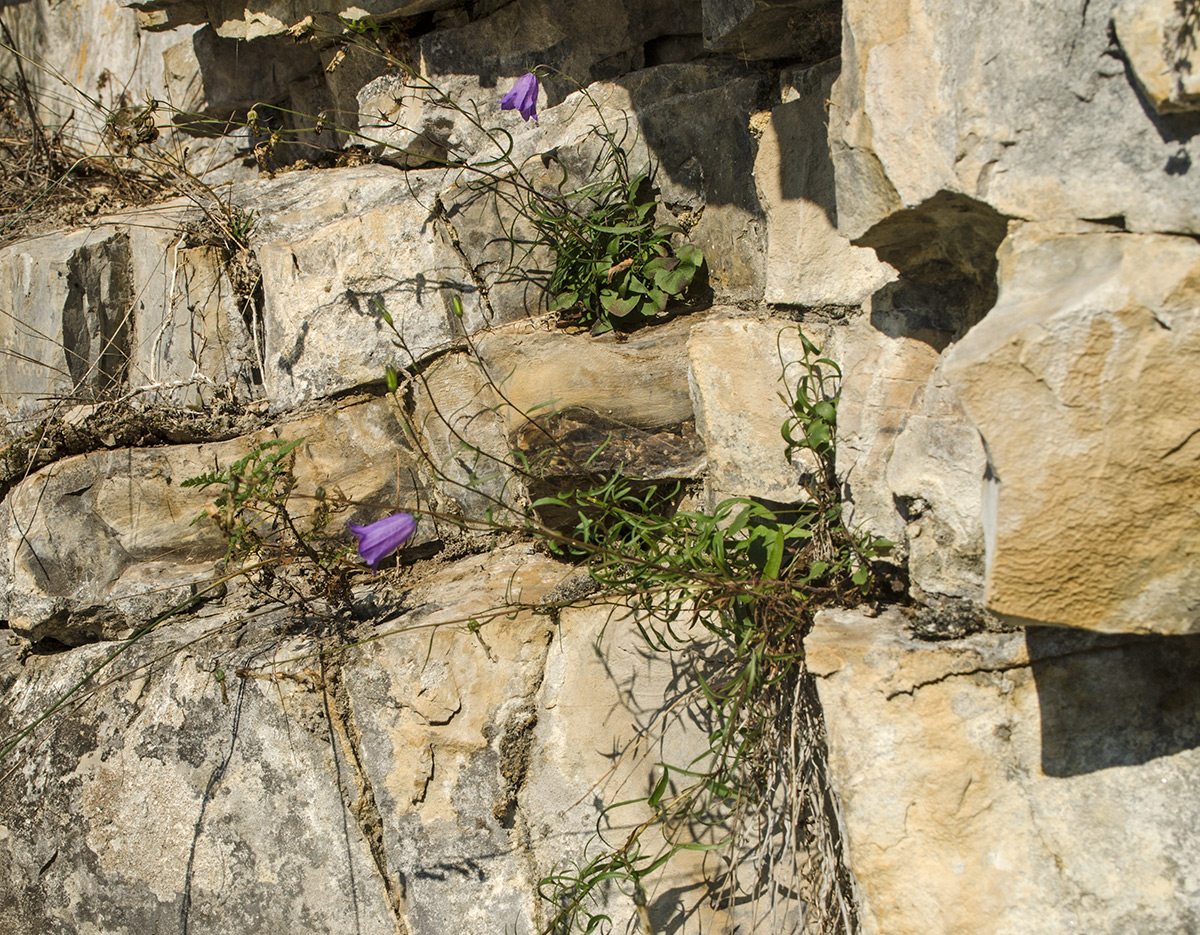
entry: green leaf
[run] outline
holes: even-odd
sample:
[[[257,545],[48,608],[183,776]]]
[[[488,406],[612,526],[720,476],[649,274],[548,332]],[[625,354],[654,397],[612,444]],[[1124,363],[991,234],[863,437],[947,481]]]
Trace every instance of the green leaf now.
[[[769,579],[777,579],[782,561],[786,537],[783,529],[778,529],[776,533],[775,540],[771,545],[769,554],[763,570],[763,577]]]
[[[649,225],[645,223],[637,224],[599,225],[590,225],[590,229],[597,232],[609,234],[632,234],[643,230]]]
[[[829,423],[834,423],[836,419],[836,409],[832,402],[822,400],[816,403],[812,407],[811,413]]]
[[[641,298],[636,296],[620,297],[614,292],[606,290],[601,293],[601,303],[606,313],[611,316],[624,317],[634,310],[642,302]]]
[[[702,250],[694,245],[686,242],[676,249],[675,254],[682,264],[697,268],[701,266],[704,260]]]
[[[696,267],[681,264],[673,270],[659,272],[655,276],[655,285],[661,290],[669,295],[681,295],[691,283],[696,271]]]
[[[556,296],[550,310],[556,312],[571,308],[578,302],[578,293],[575,291],[568,291],[560,293]]]
[[[664,765],[662,775],[656,784],[648,800],[648,805],[652,808],[657,807],[663,796],[667,788],[669,779],[669,768]]]

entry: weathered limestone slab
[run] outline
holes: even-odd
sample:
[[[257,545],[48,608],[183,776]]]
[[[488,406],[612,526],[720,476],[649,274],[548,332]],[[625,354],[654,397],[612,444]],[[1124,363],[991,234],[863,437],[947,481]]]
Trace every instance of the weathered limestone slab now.
[[[1200,233],[1200,174],[1187,171],[1192,162],[1188,142],[1200,127],[1197,114],[1158,115],[1140,96],[1123,61],[1110,47],[1110,22],[1119,0],[1103,0],[1082,4],[1069,0],[1038,4],[1024,16],[988,0],[846,0],[842,76],[834,87],[830,139],[837,174],[839,228],[854,241],[894,213],[924,203],[940,192],[958,193],[985,203],[1004,216],[1038,220],[1059,218],[1120,219],[1132,231]]]
[[[692,319],[681,318],[666,324],[638,331],[619,341],[613,334],[595,337],[586,334],[551,331],[544,326],[517,324],[478,336],[475,343],[487,375],[500,387],[507,402],[500,410],[510,432],[518,430],[530,417],[574,407],[590,410],[607,417],[645,429],[676,425],[694,417],[688,386],[688,342]]]
[[[0,409],[10,433],[19,434],[29,421],[78,403],[130,395],[142,402],[181,406],[211,403],[218,389],[230,400],[248,401],[257,394],[252,373],[258,364],[241,305],[230,284],[223,253],[216,247],[194,244],[180,232],[192,212],[177,202],[155,209],[106,218],[95,228],[37,237],[0,250],[0,301],[7,313],[0,318]]]
[[[1200,630],[1200,529],[1195,508],[1200,500],[1200,428],[1194,403],[1200,393],[1200,371],[1193,365],[1200,350],[1200,245],[1190,238],[1055,230],[1031,226],[1017,229],[1001,252],[1001,297],[992,313],[948,353],[944,372],[982,436],[989,457],[983,519],[986,540],[988,609],[1012,619],[1109,631],[1187,633]]]
[[[707,747],[707,734],[690,720],[698,714],[694,706],[678,704],[681,657],[650,651],[625,609],[602,605],[567,608],[561,612],[557,638],[549,647],[537,704],[533,755],[518,806],[528,817],[536,863],[544,871],[572,867],[600,821],[611,843],[620,843],[636,823],[651,817],[644,803],[634,803],[601,815],[616,803],[650,793],[662,762],[686,765],[702,755]],[[754,909],[743,905],[714,907],[706,895],[704,855],[696,852],[682,852],[659,873],[647,878],[646,906],[652,931],[691,933],[737,931],[765,935],[771,930],[759,912],[758,927],[753,926]],[[614,888],[603,894],[603,904],[617,922],[636,916],[632,898]],[[659,829],[652,827],[643,838],[642,854],[649,856],[663,843]],[[698,648],[693,659],[705,657]],[[668,795],[678,790],[673,782]],[[712,873],[711,854],[706,864]]]
[[[125,392],[136,393],[139,404],[210,407],[219,395],[228,400],[243,402],[261,396],[262,349],[250,332],[257,323],[252,297],[235,293],[229,273],[230,260],[225,250],[211,244],[194,244],[160,216],[149,214],[131,220],[129,227],[129,277],[135,293],[127,307],[132,310],[132,341]]]
[[[628,339],[549,330],[543,325],[520,322],[477,335],[473,343],[479,359],[456,353],[439,359],[415,382],[416,418],[437,469],[444,474],[434,484],[469,517],[482,520],[491,509],[499,521],[528,494],[536,498],[584,481],[590,474],[615,471],[655,479],[699,477],[705,465],[703,447],[692,426],[694,415],[688,388],[687,347],[690,320],[679,320],[633,333]]]
[[[825,58],[830,47],[836,51],[840,22],[840,3],[835,0],[703,0],[703,25],[706,48],[748,59],[793,59],[803,57],[811,61]]]
[[[142,106],[148,98],[170,100],[165,94],[163,52],[184,37],[180,35],[141,35],[136,13],[122,8],[118,0],[94,0],[66,5],[47,0],[8,4],[4,19],[24,60],[24,70],[46,128],[66,127],[64,141],[90,154],[112,151],[103,139],[107,116],[124,105]],[[0,55],[0,71],[11,80],[16,64],[6,51]],[[162,113],[160,123],[169,124],[169,115]]]
[[[36,416],[56,399],[73,400],[123,384],[130,355],[128,310],[134,295],[128,272],[130,260],[128,233],[110,228],[96,231],[79,231],[29,240],[0,251],[0,294],[7,314],[0,316],[0,346],[5,352],[0,360],[0,402],[6,422],[13,423]],[[21,425],[13,424],[9,431],[19,433]]]
[[[137,11],[139,26],[146,31],[172,30],[187,24],[211,23],[221,37],[249,40],[281,34],[308,16],[323,14],[332,18],[343,17],[351,21],[369,18],[381,22],[454,7],[459,0],[320,0],[173,0],[122,0],[122,5]]]
[[[858,306],[896,274],[869,249],[854,246],[836,230],[837,208],[834,173],[828,150],[826,102],[841,65],[835,60],[809,68],[786,71],[782,79],[785,102],[771,110],[769,120],[764,126],[754,169],[760,200],[766,213],[767,264],[764,298],[766,302],[807,306]]]
[[[450,306],[451,294],[459,295],[468,314],[478,319],[478,293],[458,254],[435,219],[435,197],[444,172],[404,173],[386,166],[370,165],[311,174],[293,174],[245,188],[239,198],[245,210],[258,211],[261,219],[249,237],[262,270],[266,355],[265,391],[275,411],[382,381],[388,364],[402,369],[452,345],[457,332]],[[380,307],[391,315],[405,345],[397,348],[394,334],[381,318]]]
[[[1110,636],[1045,628],[1007,634],[986,633],[950,642],[920,643],[902,632],[903,618],[893,611],[872,619],[853,611],[822,612],[806,644],[808,665],[815,677],[826,721],[831,782],[840,801],[850,863],[858,881],[863,935],[926,935],[931,932],[970,932],[979,935],[1056,935],[1071,931],[1113,935],[1132,931],[1182,935],[1193,930],[1200,891],[1194,871],[1200,848],[1200,811],[1191,792],[1200,776],[1200,679],[1200,644],[1195,637]]]
[[[1139,87],[1160,114],[1200,109],[1200,70],[1196,69],[1197,29],[1200,24],[1200,11],[1186,0],[1121,0],[1113,14],[1114,31]]]
[[[420,49],[421,73],[440,83],[441,76],[478,75],[477,85],[496,100],[500,97],[499,80],[516,78],[541,63],[553,67],[582,87],[646,67],[646,46],[659,38],[699,34],[701,10],[695,0],[620,0],[582,5],[561,3],[556,0],[519,0],[498,5],[490,14],[460,27],[437,30],[422,37]],[[574,88],[559,82],[551,102],[557,104]]]
[[[799,502],[808,499],[802,481],[802,472],[813,467],[803,452],[788,458],[781,428],[792,411],[787,401],[787,384],[794,388],[797,363],[804,353],[795,325],[784,321],[738,318],[709,320],[693,327],[688,345],[689,363],[688,375],[695,409],[697,431],[705,443],[708,460],[708,495],[710,507],[728,496],[751,496],[782,503]]]
[[[631,620],[607,606],[571,609],[556,622],[531,608],[576,571],[520,545],[430,568],[395,590],[382,581],[355,593],[355,611],[335,637],[323,617],[209,606],[202,615],[180,619],[134,644],[106,671],[104,684],[80,707],[70,706],[50,742],[29,745],[19,769],[0,785],[0,932],[91,931],[127,935],[187,925],[190,931],[267,925],[287,932],[439,935],[504,928],[536,933],[550,908],[537,897],[537,882],[561,861],[579,861],[602,809],[653,787],[659,758],[688,763],[709,741],[673,696],[678,676],[669,657],[646,654]],[[115,647],[110,643],[17,662],[15,648],[0,643],[0,737],[26,725]],[[646,881],[654,925],[688,935],[714,931],[723,915],[706,905],[702,855],[682,855],[662,876]],[[613,891],[607,908],[623,926],[637,915],[627,898]],[[629,815],[646,819],[649,810],[631,808],[609,815],[619,836]],[[669,722],[663,744],[649,744],[641,731]],[[611,777],[613,749],[630,752]]]
[[[315,935],[328,932],[395,935],[398,926],[367,841],[347,809],[355,785],[344,749],[331,741],[344,726],[323,704],[320,664],[312,659],[286,666],[287,678],[237,678],[236,670],[311,652],[320,645],[309,637],[280,639],[287,610],[231,627],[228,612],[179,621],[132,645],[103,676],[117,676],[66,717],[51,740],[25,757],[0,788],[0,930],[6,934],[59,931],[121,935],[168,930],[209,931],[231,926]],[[29,723],[118,647],[109,643],[17,662],[13,647],[0,648],[0,683],[6,702],[0,713],[4,737]]]
[[[210,580],[225,551],[225,541],[211,522],[192,524],[217,491],[180,487],[183,480],[227,466],[270,438],[306,439],[296,452],[297,493],[311,495],[319,485],[331,494],[362,502],[364,507],[341,516],[362,522],[379,518],[400,491],[405,506],[413,499],[413,460],[400,425],[384,400],[349,406],[234,440],[209,444],[103,451],[69,458],[41,470],[16,486],[4,502],[2,581],[11,630],[34,643],[49,638],[68,645],[123,635],[192,594],[196,586]],[[296,515],[302,524],[312,501],[297,501]]]
[[[520,507],[525,501],[526,488],[518,476],[502,414],[505,407],[477,361],[464,353],[452,353],[435,360],[413,383],[414,421],[419,430],[423,446],[430,459],[431,486],[439,497],[439,511],[457,514],[471,520],[511,524],[520,521]]]
[[[323,67],[318,52],[308,45],[286,38],[258,40],[252,52],[241,40],[219,36],[213,29],[204,26],[163,52],[167,101],[179,112],[173,118],[176,123],[190,124],[198,132],[222,134],[224,121],[245,118],[245,112],[257,104],[274,104],[287,100],[292,83],[298,79],[321,71]]]
[[[933,329],[914,327],[910,315],[891,307],[872,308],[870,315],[854,316],[843,327],[833,328],[823,351],[842,368],[841,397],[838,404],[837,471],[849,499],[847,518],[856,526],[901,544],[905,538],[905,521],[898,511],[887,481],[888,464],[893,458],[896,441],[911,416],[919,409],[923,390],[938,360],[939,335]]]
[[[951,597],[982,605],[984,597],[984,548],[982,492],[986,467],[986,454],[979,434],[941,370],[941,359],[914,401],[914,406],[893,444],[886,468],[886,486],[906,523],[904,534],[908,555],[908,573],[917,598]]]

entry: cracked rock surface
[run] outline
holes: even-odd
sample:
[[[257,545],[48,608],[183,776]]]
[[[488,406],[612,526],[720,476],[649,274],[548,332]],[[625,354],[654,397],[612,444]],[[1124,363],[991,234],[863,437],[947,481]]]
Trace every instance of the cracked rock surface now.
[[[863,933],[970,932],[985,935],[1058,933],[1189,932],[1200,892],[1190,871],[1200,851],[1200,816],[1192,790],[1200,776],[1200,730],[1193,715],[1199,700],[1200,640],[1194,637],[1106,635],[1048,628],[927,643],[909,637],[894,610],[872,619],[854,611],[822,612],[806,645],[828,727],[831,778],[841,797],[851,865],[859,881]]]

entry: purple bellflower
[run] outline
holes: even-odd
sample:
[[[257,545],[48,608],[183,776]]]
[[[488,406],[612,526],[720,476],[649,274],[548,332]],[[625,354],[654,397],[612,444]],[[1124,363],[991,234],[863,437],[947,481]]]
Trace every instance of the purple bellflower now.
[[[501,110],[517,109],[525,121],[532,119],[537,120],[537,101],[539,89],[539,83],[535,74],[531,72],[525,74],[518,79],[511,90],[501,98]]]
[[[414,533],[416,526],[416,520],[410,513],[400,512],[364,526],[347,523],[348,528],[358,539],[358,550],[361,557],[373,570],[377,570],[381,560],[401,547]]]

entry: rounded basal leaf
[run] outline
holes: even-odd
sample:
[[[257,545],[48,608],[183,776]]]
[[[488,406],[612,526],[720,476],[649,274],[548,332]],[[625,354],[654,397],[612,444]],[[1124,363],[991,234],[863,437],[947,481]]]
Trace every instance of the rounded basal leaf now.
[[[662,313],[667,307],[668,297],[665,293],[656,287],[650,289],[648,299],[653,306],[656,313]]]
[[[568,291],[558,294],[555,298],[550,310],[553,311],[560,311],[571,308],[578,302],[578,294],[574,291]]]
[[[643,300],[637,296],[621,297],[613,293],[607,293],[613,297],[607,300],[603,292],[601,300],[605,311],[608,315],[615,317],[624,317],[634,310]]]
[[[691,283],[696,273],[696,267],[681,264],[674,269],[661,272],[655,275],[655,285],[661,290],[669,295],[681,295]]]
[[[703,253],[701,249],[690,243],[685,243],[676,249],[675,254],[681,264],[697,268],[703,264]]]
[[[812,413],[826,422],[833,423],[836,418],[836,410],[833,404],[828,401],[820,401],[812,406]]]
[[[647,277],[653,277],[661,273],[669,271],[675,268],[679,264],[674,258],[660,255],[652,258],[645,263],[642,268],[644,273]]]

